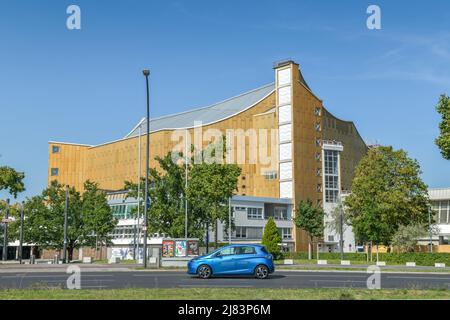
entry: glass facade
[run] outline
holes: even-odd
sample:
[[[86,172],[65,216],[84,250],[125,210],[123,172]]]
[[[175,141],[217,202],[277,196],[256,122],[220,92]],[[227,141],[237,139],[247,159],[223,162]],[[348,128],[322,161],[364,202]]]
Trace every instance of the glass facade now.
[[[131,219],[133,218],[132,213],[133,208],[137,207],[137,204],[119,204],[115,205],[111,205],[111,210],[114,217],[114,218],[119,219]]]
[[[338,151],[334,150],[324,150],[324,171],[325,193],[325,202],[332,203],[336,202],[339,192],[339,174],[338,163],[339,155]]]
[[[436,214],[435,219],[438,224],[450,224],[450,200],[441,200],[439,201],[433,201],[432,203],[432,207]]]

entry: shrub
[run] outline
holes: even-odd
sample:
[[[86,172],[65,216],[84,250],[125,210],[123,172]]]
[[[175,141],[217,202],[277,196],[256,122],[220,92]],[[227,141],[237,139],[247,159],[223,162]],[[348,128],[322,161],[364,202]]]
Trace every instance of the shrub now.
[[[272,217],[270,217],[264,229],[264,235],[263,233],[262,243],[267,249],[274,257],[274,259],[278,259],[282,256],[280,251],[279,244],[282,240],[275,223]]]

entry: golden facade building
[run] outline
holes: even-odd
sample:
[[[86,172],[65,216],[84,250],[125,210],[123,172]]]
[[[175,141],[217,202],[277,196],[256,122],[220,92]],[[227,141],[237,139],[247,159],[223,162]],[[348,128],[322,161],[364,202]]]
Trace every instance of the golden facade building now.
[[[354,169],[367,148],[353,123],[336,118],[324,107],[322,102],[312,91],[306,82],[297,64],[292,61],[284,61],[273,66],[275,82],[209,106],[150,120],[150,167],[156,166],[155,156],[164,156],[173,150],[184,151],[187,145],[193,145],[198,150],[217,140],[222,135],[227,137],[226,161],[236,163],[242,168],[236,193],[238,197],[261,199],[265,198],[280,199],[293,205],[300,199],[309,199],[321,207],[334,203],[342,190],[350,190]],[[124,181],[137,181],[139,174],[145,174],[146,122],[144,118],[122,139],[98,145],[91,145],[49,141],[48,182],[54,180],[80,188],[87,179],[98,182],[104,190],[117,191],[123,189]],[[293,230],[293,237],[296,250],[304,250],[307,245],[307,236],[300,230]]]

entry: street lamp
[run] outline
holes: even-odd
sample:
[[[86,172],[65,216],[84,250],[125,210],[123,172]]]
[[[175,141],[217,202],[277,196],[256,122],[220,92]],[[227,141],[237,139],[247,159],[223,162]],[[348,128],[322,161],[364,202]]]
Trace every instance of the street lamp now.
[[[3,243],[2,260],[5,261],[7,260],[7,256],[8,240],[8,227],[9,217],[10,207],[9,209],[10,200],[8,199],[6,199],[6,206],[4,222],[4,238]]]
[[[144,268],[147,268],[147,240],[148,232],[147,228],[148,224],[148,207],[149,203],[148,192],[148,186],[149,164],[149,120],[150,114],[149,109],[150,111],[149,100],[149,82],[148,78],[150,74],[149,70],[146,69],[142,71],[146,79],[147,106],[146,112],[146,172],[144,198],[145,203],[144,208],[144,224],[143,229],[144,233],[143,246],[143,258]]]
[[[23,256],[22,257],[23,245],[23,241],[24,235],[23,231],[24,225],[24,202],[22,202],[20,220],[20,226],[19,245],[19,264],[22,264],[22,260]]]
[[[67,263],[67,245],[68,239],[67,241],[68,235],[67,236],[68,224],[68,216],[69,196],[69,187],[70,186],[66,185],[65,192],[65,198],[64,217],[64,230],[63,249],[63,263]]]

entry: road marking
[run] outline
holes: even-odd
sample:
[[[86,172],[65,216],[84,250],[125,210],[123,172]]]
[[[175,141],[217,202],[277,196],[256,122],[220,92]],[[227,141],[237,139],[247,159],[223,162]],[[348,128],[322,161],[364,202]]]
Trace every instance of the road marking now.
[[[318,275],[305,274],[301,275],[286,275],[286,277],[321,277],[344,277],[361,278],[367,278],[366,276],[344,275]]]
[[[333,282],[350,283],[355,282],[360,283],[364,283],[367,281],[351,280],[338,280],[328,279],[324,280],[318,279],[317,280],[311,279],[310,282]]]
[[[252,288],[255,286],[245,285],[215,285],[211,286],[206,284],[204,285],[178,285],[178,287],[189,287],[196,288],[211,287],[218,288],[216,287],[231,288]]]
[[[409,276],[411,277],[405,276],[388,276],[385,278],[389,278],[396,279],[394,278],[401,279],[421,279],[438,280],[449,280],[450,278],[442,277],[429,277]]]

